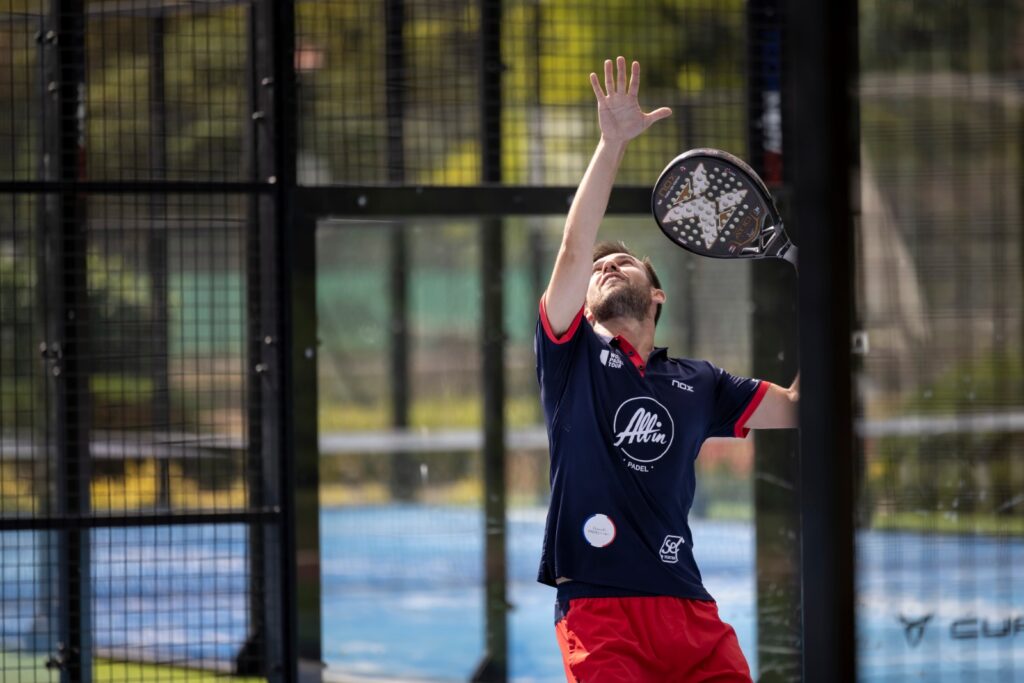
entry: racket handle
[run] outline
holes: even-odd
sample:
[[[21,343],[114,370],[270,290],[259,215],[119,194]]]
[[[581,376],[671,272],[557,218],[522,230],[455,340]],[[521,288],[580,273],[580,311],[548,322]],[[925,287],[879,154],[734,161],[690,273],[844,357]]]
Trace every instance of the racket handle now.
[[[796,246],[790,243],[785,247],[784,247],[779,256],[793,265],[794,269],[798,272],[798,250]]]

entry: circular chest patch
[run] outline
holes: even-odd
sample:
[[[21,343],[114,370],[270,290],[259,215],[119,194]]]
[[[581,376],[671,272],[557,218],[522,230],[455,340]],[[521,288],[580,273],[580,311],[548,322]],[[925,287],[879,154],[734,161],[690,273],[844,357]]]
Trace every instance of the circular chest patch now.
[[[664,456],[671,446],[674,438],[674,423],[669,412],[661,403],[650,397],[637,397],[624,401],[616,411],[613,421],[613,445],[634,461],[641,463],[653,462]]]
[[[614,540],[616,533],[615,525],[609,517],[603,514],[594,514],[585,521],[583,528],[583,534],[587,542],[594,547],[601,548],[611,544]]]

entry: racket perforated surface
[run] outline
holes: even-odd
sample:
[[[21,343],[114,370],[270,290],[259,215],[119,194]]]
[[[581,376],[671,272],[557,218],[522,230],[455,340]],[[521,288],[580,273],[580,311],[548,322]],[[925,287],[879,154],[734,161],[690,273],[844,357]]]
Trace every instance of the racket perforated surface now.
[[[797,250],[785,233],[782,219],[766,186],[752,168],[736,156],[717,149],[701,148],[688,151],[675,158],[660,175],[652,194],[652,212],[660,228],[675,244],[694,253],[715,258],[781,258],[797,266]]]

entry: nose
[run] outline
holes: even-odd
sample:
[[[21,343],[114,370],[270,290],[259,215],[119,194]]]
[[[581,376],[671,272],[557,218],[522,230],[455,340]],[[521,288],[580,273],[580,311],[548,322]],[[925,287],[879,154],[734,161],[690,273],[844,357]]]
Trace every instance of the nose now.
[[[615,272],[619,270],[615,262],[613,261],[606,261],[602,267],[602,272]]]

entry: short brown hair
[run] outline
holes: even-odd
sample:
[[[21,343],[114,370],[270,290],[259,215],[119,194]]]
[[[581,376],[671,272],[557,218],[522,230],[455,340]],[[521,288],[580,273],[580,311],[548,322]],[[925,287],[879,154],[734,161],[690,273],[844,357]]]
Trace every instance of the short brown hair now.
[[[662,289],[661,283],[650,259],[646,256],[640,258],[635,254],[621,241],[603,241],[596,244],[593,251],[592,263],[611,254],[623,253],[638,259],[644,266],[650,281],[655,288]],[[656,308],[655,319],[656,325],[661,315],[662,304],[658,304]]]

